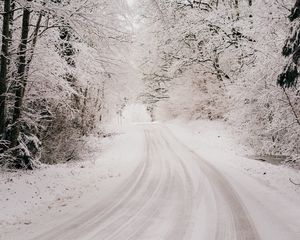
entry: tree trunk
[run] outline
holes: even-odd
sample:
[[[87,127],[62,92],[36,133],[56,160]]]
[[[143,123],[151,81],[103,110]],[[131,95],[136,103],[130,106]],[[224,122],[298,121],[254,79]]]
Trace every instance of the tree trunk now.
[[[88,88],[87,86],[84,92],[84,99],[81,115],[81,122],[82,134],[85,135],[87,134],[89,126],[88,125],[86,119],[87,118],[86,114],[88,98]]]
[[[35,28],[33,33],[33,37],[31,47],[28,55],[29,55],[26,66],[25,73],[25,80],[26,78],[27,80],[30,67],[30,63],[32,62],[34,54],[34,51],[37,43],[39,31],[40,29],[43,16],[42,11],[39,15]]]
[[[11,12],[10,14],[11,8],[11,0],[5,0],[4,3],[3,25],[2,30],[2,43],[1,54],[0,65],[1,63],[0,72],[0,134],[3,138],[4,137],[6,130],[5,123],[6,125],[6,102],[7,80],[8,59],[8,55],[10,40],[9,35],[10,37],[10,20]]]
[[[9,29],[10,27],[9,36],[9,40],[11,44],[12,42],[14,30],[14,18],[16,5],[15,1],[17,0],[11,0],[10,18]],[[12,60],[10,56],[7,60],[8,62],[8,76],[7,74],[8,81],[8,85],[10,80],[10,79],[14,79],[13,76],[15,73],[15,72],[11,63]],[[11,56],[15,53],[12,52],[15,50],[11,49],[11,47],[12,44],[9,45],[8,55]],[[7,90],[7,94],[11,94],[10,93],[11,86],[9,86],[9,88]]]
[[[24,93],[27,81],[26,76],[26,68],[27,64],[26,57],[27,48],[30,22],[30,7],[26,7],[23,12],[22,26],[21,41],[19,48],[18,59],[18,65],[17,80],[15,92],[15,101],[13,113],[13,119],[11,135],[11,148],[18,146],[18,140],[20,132],[20,122],[22,111]]]

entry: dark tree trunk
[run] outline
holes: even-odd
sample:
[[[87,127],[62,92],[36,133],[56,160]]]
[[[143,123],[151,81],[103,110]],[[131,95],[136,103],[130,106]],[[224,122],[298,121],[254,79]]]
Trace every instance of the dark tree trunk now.
[[[2,30],[2,43],[0,65],[1,63],[0,72],[0,134],[2,137],[5,135],[6,127],[5,128],[6,120],[6,99],[7,83],[8,55],[10,40],[10,20],[11,12],[10,14],[11,8],[11,0],[5,0],[4,3],[3,25]]]
[[[11,147],[16,147],[18,144],[18,140],[20,132],[20,122],[22,111],[24,93],[27,81],[26,76],[26,68],[27,64],[26,57],[27,48],[30,22],[30,7],[26,7],[23,12],[22,26],[21,41],[19,48],[18,65],[17,79],[17,83],[15,91],[15,101],[13,115],[13,120],[11,134]]]
[[[11,43],[13,38],[14,24],[14,19],[15,9],[16,5],[15,0],[11,0],[10,19],[10,26],[9,36],[9,40]],[[13,79],[13,77],[14,71],[11,71],[11,57],[10,57],[7,59],[8,63],[8,73],[9,73],[7,77],[9,79]],[[8,55],[11,56],[12,54],[12,49],[7,50],[9,51]],[[7,89],[8,91],[8,95],[9,93],[9,89]],[[9,47],[9,49],[11,45],[10,43]]]
[[[88,99],[88,87],[87,87],[84,92],[84,100],[82,109],[81,114],[81,122],[82,134],[85,135],[87,134],[88,130],[89,127],[87,122],[86,120],[87,116],[86,115],[86,111]]]
[[[293,21],[300,16],[300,0],[296,0],[296,2],[294,6],[291,11],[291,13],[289,17],[290,21]]]

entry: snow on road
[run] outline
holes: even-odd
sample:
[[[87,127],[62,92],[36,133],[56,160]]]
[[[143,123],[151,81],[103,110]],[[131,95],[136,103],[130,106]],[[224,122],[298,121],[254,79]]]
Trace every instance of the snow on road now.
[[[174,135],[185,145],[191,149],[206,162],[208,162],[224,176],[234,190],[239,196],[241,200],[246,207],[255,224],[255,226],[260,235],[261,239],[300,239],[300,188],[289,181],[289,177],[293,179],[297,182],[300,182],[300,171],[283,166],[277,166],[249,159],[242,156],[246,151],[237,144],[230,130],[221,122],[202,121],[188,122],[177,122],[168,124]]]
[[[88,173],[94,176],[101,176],[101,170],[109,168],[115,173],[114,177],[108,180],[93,183],[93,187],[89,186],[89,178],[82,176],[84,185],[86,189],[80,200],[68,201],[69,205],[61,212],[47,211],[40,216],[37,208],[30,217],[31,224],[2,225],[1,239],[24,240],[30,239],[39,240],[92,240],[96,239],[115,240],[124,240],[128,239],[139,240],[191,240],[195,239],[212,240],[296,240],[300,239],[300,191],[291,184],[282,191],[280,187],[286,184],[282,178],[273,176],[268,182],[256,174],[261,166],[270,166],[265,163],[259,163],[238,157],[231,151],[220,146],[228,146],[229,139],[221,140],[223,136],[213,137],[215,131],[207,126],[201,137],[201,132],[185,124],[173,124],[149,123],[147,124],[136,124],[127,129],[127,133],[116,137],[113,145],[94,164]],[[284,169],[284,175],[299,176],[299,172],[289,169]],[[279,166],[268,167],[268,173],[284,168]],[[3,218],[9,217],[9,213],[4,211],[5,216],[1,213]],[[79,189],[81,185],[77,180],[76,184]],[[276,182],[276,188],[272,184],[272,180]],[[57,206],[57,210],[62,210]]]

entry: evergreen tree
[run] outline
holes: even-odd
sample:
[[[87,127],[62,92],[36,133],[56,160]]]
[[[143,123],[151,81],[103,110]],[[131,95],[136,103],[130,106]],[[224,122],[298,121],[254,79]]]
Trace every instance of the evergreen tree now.
[[[290,57],[289,61],[288,62],[285,66],[283,71],[278,77],[277,81],[280,86],[289,88],[290,87],[296,86],[298,80],[299,72],[298,67],[298,63],[300,56],[300,4],[300,0],[296,0],[295,6],[291,9],[291,13],[288,19],[292,22],[291,33],[287,40],[286,40],[282,53],[285,57]]]

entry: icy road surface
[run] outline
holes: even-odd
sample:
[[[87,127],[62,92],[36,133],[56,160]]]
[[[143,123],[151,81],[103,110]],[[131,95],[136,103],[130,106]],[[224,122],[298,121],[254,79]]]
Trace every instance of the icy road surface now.
[[[130,177],[125,181],[108,197],[100,201],[83,213],[45,232],[41,233],[30,239],[40,240],[171,240],[277,240],[296,240],[300,239],[299,231],[291,229],[285,222],[284,215],[281,220],[277,215],[271,215],[273,210],[267,209],[268,202],[256,195],[251,195],[251,187],[256,186],[252,183],[245,185],[246,181],[232,180],[228,174],[223,172],[222,168],[203,159],[173,135],[169,129],[162,124],[143,124],[137,126],[144,134],[145,141],[144,148],[144,154]]]

